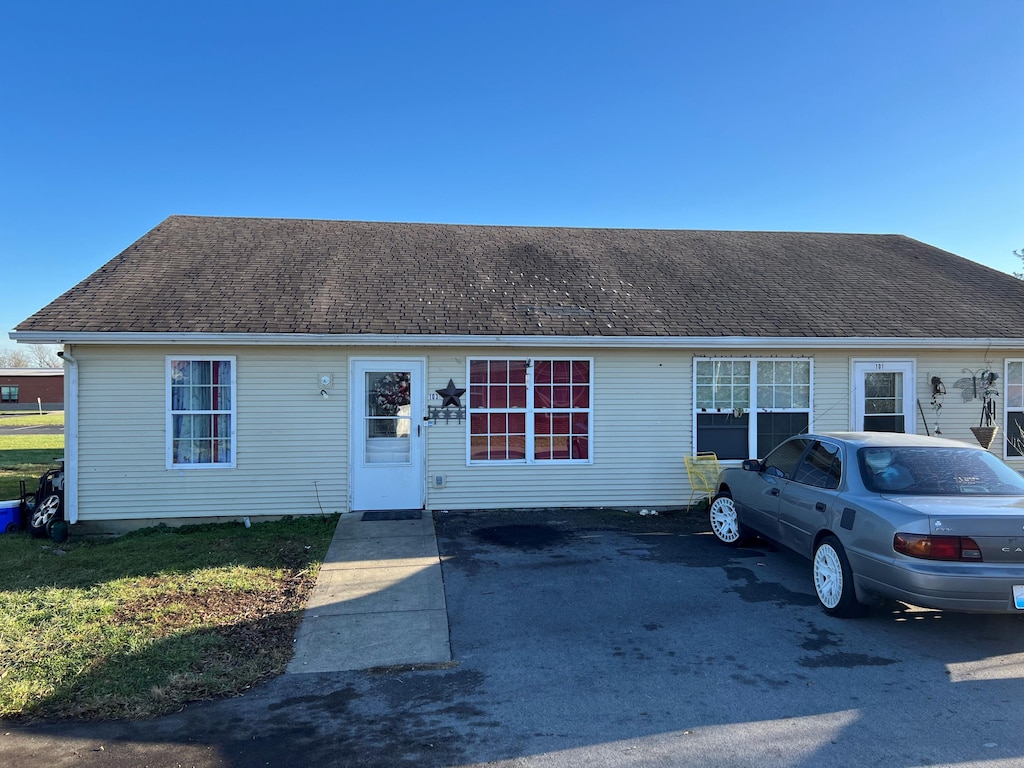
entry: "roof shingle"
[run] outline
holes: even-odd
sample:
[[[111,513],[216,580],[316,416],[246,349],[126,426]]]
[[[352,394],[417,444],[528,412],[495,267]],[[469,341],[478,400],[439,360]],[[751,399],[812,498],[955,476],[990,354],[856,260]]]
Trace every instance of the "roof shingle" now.
[[[171,216],[90,276],[19,325],[15,331],[118,333],[442,334],[568,336],[701,336],[1017,338],[1024,309],[1024,282],[905,236],[813,233],[593,229]]]

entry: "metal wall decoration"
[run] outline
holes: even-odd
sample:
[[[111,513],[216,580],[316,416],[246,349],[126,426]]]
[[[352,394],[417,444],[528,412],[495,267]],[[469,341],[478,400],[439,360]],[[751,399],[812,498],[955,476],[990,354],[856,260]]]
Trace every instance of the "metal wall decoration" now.
[[[462,407],[461,400],[461,396],[467,391],[463,388],[459,388],[455,386],[453,379],[450,379],[446,387],[442,389],[435,390],[435,392],[443,398],[442,408],[452,405],[458,407]]]
[[[446,423],[454,420],[461,424],[466,416],[466,407],[442,407],[430,406],[428,409],[428,418],[436,423],[442,420]]]
[[[428,418],[436,422],[443,419],[446,424],[455,419],[460,425],[466,417],[466,409],[461,402],[461,398],[466,392],[465,388],[460,388],[455,385],[453,379],[450,379],[446,387],[434,391],[443,398],[441,407],[433,406],[428,406]]]
[[[993,388],[994,383],[999,375],[987,368],[975,370],[962,369],[962,373],[968,374],[968,376],[959,378],[953,385],[956,389],[960,389],[963,402],[968,402],[973,399],[984,398],[987,391]]]
[[[946,393],[946,388],[940,377],[932,375],[931,379],[932,393],[931,406],[935,412],[935,425],[934,434],[938,436],[942,434],[939,424],[939,420]]]
[[[995,399],[999,394],[995,387],[995,383],[999,376],[989,368],[985,368],[974,371],[962,368],[962,372],[971,375],[960,379],[953,385],[961,390],[961,395],[965,403],[978,398],[982,399],[982,408],[978,427],[971,427],[972,432],[982,447],[988,449],[998,429],[996,422],[996,410]]]

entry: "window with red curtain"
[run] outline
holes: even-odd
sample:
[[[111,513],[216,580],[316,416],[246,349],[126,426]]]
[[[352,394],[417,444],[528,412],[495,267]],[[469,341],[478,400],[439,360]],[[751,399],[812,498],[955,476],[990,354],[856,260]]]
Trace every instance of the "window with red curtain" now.
[[[221,359],[203,358],[176,359],[167,357],[168,381],[167,464],[174,467],[235,466],[234,358]]]
[[[498,461],[528,463],[563,461],[590,462],[592,434],[592,361],[565,359],[470,359],[469,364],[469,462]]]

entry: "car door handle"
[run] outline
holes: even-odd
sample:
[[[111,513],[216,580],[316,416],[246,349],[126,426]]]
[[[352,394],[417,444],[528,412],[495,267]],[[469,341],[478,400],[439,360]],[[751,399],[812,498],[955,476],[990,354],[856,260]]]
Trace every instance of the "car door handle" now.
[[[816,511],[823,512],[827,511],[826,510],[826,504],[822,502],[816,502],[815,507]]]
[[[778,488],[772,488],[769,492],[770,495],[775,496],[779,496],[780,492]]]

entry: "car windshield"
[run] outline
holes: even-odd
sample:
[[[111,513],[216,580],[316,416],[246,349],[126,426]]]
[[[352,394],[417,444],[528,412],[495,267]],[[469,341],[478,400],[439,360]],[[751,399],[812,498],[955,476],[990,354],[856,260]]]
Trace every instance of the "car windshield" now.
[[[954,495],[1024,495],[1024,477],[994,456],[986,451],[969,448],[919,446],[915,447],[866,447],[858,450],[858,463],[866,488],[870,491],[889,494]]]

